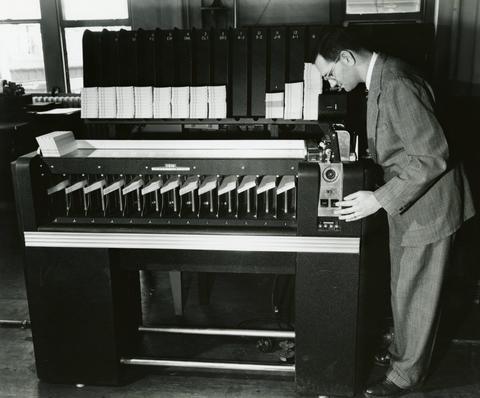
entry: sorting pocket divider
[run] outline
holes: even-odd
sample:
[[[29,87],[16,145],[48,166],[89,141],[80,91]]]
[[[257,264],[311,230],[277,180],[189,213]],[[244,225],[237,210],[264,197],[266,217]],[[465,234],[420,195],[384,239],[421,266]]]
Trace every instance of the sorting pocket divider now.
[[[163,180],[161,176],[155,176],[150,179],[150,181],[142,188],[141,192],[143,199],[142,216],[147,217],[158,217],[162,216],[163,212],[163,206],[164,204],[163,195],[160,190],[163,185]]]
[[[80,180],[73,183],[65,188],[66,206],[66,215],[72,217],[77,217],[81,216],[85,214],[85,208],[84,201],[85,197],[83,192],[88,183],[87,179],[82,177]]]
[[[238,217],[237,209],[238,199],[238,194],[237,187],[238,181],[237,176],[234,175],[224,176],[218,189],[218,200],[219,206],[218,213],[218,217],[227,219],[236,218]]]
[[[198,190],[200,213],[199,211],[200,218],[216,218],[218,215],[218,176],[205,176],[201,182],[200,186]]]
[[[264,219],[274,219],[278,216],[276,215],[277,201],[276,189],[277,183],[277,177],[273,175],[265,175],[262,179],[257,189],[258,205],[258,217]]]
[[[68,206],[67,203],[67,198],[65,193],[65,189],[70,185],[70,178],[62,178],[61,180],[50,186],[47,190],[47,194],[51,211],[51,216],[53,217],[66,215]]]
[[[257,191],[257,176],[253,175],[248,175],[243,177],[242,181],[237,189],[238,195],[238,214],[239,218],[252,219],[256,219],[257,217],[258,200]]]
[[[179,191],[181,183],[181,177],[176,175],[174,176],[170,176],[161,188],[160,193],[165,195],[164,198],[165,202],[164,207],[164,216],[168,218],[173,218],[180,217],[181,201],[181,197]]]
[[[192,218],[190,217],[196,218],[199,214],[199,198],[197,193],[199,186],[199,176],[191,176],[186,179],[181,187],[180,186],[179,193],[181,200],[182,205],[181,212],[181,217]]]
[[[104,196],[110,195],[107,201],[107,206],[106,215],[109,217],[118,217],[123,214],[124,206],[124,198],[122,194],[122,189],[125,185],[125,178],[119,178],[114,181],[104,188],[103,193]]]
[[[280,181],[276,190],[277,202],[277,218],[285,220],[296,219],[296,182],[294,176],[283,176]]]
[[[140,190],[144,185],[144,181],[142,176],[134,176],[126,185],[122,190],[122,194],[124,198],[124,204],[122,216],[126,217],[140,217],[142,212],[142,199]]]
[[[84,206],[85,216],[92,217],[105,217],[106,213],[106,201],[109,198],[105,198],[103,194],[103,189],[107,184],[106,179],[102,176],[99,180],[98,177],[92,176],[91,179],[93,182],[83,188],[84,200]],[[89,180],[90,183],[90,177]]]

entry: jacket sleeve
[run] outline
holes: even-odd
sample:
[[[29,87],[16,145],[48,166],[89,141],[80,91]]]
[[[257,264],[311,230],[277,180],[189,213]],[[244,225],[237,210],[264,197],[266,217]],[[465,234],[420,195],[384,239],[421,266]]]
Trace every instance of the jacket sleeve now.
[[[397,135],[401,142],[406,155],[407,161],[395,176],[373,193],[383,208],[392,216],[403,212],[425,193],[428,189],[447,168],[447,161],[449,154],[447,142],[442,129],[434,113],[433,101],[426,83],[417,82],[405,77],[397,77],[386,84],[380,96],[383,96],[380,112],[384,113],[383,119],[387,123],[386,127],[391,134]]]

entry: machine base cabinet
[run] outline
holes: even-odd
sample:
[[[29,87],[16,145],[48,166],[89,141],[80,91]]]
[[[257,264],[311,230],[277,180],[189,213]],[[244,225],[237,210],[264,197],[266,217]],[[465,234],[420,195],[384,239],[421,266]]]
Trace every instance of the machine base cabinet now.
[[[172,260],[176,261],[178,271],[220,271],[218,266],[206,267],[204,256],[185,255],[183,251],[101,249],[26,247],[26,280],[38,377],[45,382],[99,385],[117,385],[129,382],[135,375],[131,366],[122,364],[120,359],[138,357],[140,337],[138,329],[141,324],[141,308],[138,270],[144,268],[162,270],[173,270]],[[295,273],[295,336],[296,348],[295,378],[299,394],[329,394],[343,396],[353,396],[361,380],[360,367],[364,362],[359,347],[365,345],[367,336],[360,329],[359,314],[361,279],[359,254],[338,254],[284,253],[284,259],[278,261],[278,272],[288,274]],[[246,272],[275,273],[275,267],[266,263],[264,253],[219,252],[224,272]],[[228,256],[232,265],[228,266]]]

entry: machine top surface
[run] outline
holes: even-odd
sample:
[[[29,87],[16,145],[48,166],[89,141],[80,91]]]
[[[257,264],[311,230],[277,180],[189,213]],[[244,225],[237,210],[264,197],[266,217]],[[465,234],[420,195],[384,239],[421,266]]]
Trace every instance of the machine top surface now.
[[[40,149],[44,157],[83,158],[191,158],[259,158],[306,159],[307,151],[304,140],[75,140],[71,134],[61,138],[49,139],[47,133],[43,142],[39,141]]]

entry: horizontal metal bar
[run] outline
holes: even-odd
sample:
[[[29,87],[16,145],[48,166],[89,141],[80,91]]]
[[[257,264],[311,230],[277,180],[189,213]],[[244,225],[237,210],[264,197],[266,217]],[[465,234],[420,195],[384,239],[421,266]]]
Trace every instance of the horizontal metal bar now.
[[[480,346],[480,339],[472,340],[474,339],[452,339],[452,343],[458,345],[471,345]]]
[[[295,338],[295,331],[265,330],[239,329],[206,328],[190,328],[168,327],[151,327],[141,326],[137,329],[142,332],[166,333],[179,334],[189,334],[208,335],[231,336],[256,337],[286,338],[292,339]]]
[[[1,20],[0,21],[0,25],[5,24],[38,24],[42,21],[39,19],[3,19]]]
[[[26,320],[21,321],[19,320],[0,320],[0,327],[13,328],[24,328],[22,329],[30,328],[30,321]]]
[[[63,19],[62,24],[63,28],[84,27],[109,27],[124,26],[131,27],[131,22],[130,18],[123,18],[121,19],[105,19],[95,20],[91,19],[87,20],[86,19],[82,20],[78,20],[72,19],[69,20]]]
[[[24,236],[26,247],[62,247],[95,248],[142,249],[167,249],[192,250],[275,252],[339,253],[358,254],[360,238],[347,237],[312,237],[273,235],[210,234],[158,234],[136,233],[112,233],[74,232],[33,232],[25,231]]]
[[[295,373],[295,365],[275,365],[263,364],[241,363],[215,362],[180,360],[151,359],[131,358],[121,358],[120,363],[129,365],[148,366],[176,367],[189,368],[212,369],[235,370],[260,371],[268,372],[289,373]]]

